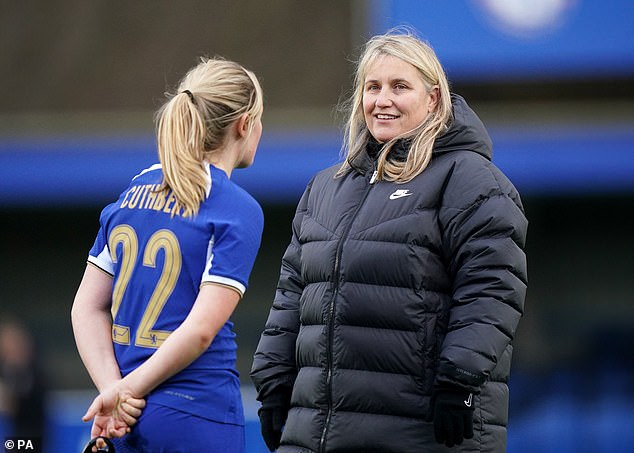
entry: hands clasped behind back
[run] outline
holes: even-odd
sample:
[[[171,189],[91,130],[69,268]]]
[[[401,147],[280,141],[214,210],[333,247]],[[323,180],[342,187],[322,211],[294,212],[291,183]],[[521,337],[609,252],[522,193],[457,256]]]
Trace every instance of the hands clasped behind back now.
[[[82,419],[86,422],[94,419],[90,437],[96,437],[100,436],[109,437],[121,437],[129,432],[131,427],[136,423],[146,405],[145,399],[134,397],[131,391],[122,385],[121,379],[109,387],[105,389],[95,398]]]

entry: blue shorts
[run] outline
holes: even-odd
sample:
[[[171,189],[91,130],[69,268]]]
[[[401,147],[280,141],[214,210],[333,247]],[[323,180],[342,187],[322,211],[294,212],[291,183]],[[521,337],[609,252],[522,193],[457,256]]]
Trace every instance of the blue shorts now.
[[[245,433],[244,426],[215,422],[164,406],[148,403],[137,423],[126,436],[112,440],[117,453],[185,453],[198,452],[221,453],[245,453]]]

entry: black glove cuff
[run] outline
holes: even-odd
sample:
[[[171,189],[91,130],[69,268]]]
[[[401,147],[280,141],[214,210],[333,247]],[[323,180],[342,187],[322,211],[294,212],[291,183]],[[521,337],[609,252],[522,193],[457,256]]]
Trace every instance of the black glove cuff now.
[[[292,388],[284,387],[279,387],[273,392],[268,395],[262,399],[262,404],[261,409],[288,408],[290,407],[290,402],[291,398]]]

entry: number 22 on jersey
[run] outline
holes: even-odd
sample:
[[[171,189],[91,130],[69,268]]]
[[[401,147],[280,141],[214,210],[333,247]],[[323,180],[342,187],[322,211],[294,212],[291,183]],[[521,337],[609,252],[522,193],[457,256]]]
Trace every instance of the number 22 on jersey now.
[[[176,285],[181,269],[182,259],[179,242],[175,234],[166,228],[157,231],[151,236],[142,252],[143,260],[143,266],[155,268],[157,255],[161,249],[164,253],[163,269],[138,326],[135,341],[136,346],[152,348],[158,348],[169,335],[170,331],[155,330],[154,326],[166,302]],[[139,254],[139,246],[138,237],[135,231],[131,226],[123,224],[114,228],[109,237],[108,242],[111,258],[114,263],[118,262],[116,251],[118,246],[122,246],[121,263],[119,277],[114,285],[111,312],[114,320],[121,305],[125,291],[132,277]],[[130,327],[113,323],[112,338],[117,344],[130,345]]]

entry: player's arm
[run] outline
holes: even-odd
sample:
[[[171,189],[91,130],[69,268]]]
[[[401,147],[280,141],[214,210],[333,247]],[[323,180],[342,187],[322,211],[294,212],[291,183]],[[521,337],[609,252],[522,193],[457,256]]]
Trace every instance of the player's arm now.
[[[240,300],[241,296],[237,290],[217,284],[205,284],[201,288],[198,296],[190,312],[184,321],[163,343],[158,350],[141,365],[129,374],[111,390],[123,394],[130,394],[138,398],[142,398],[160,384],[186,367],[203,353],[210,345],[217,333],[229,318]]]
[[[110,311],[113,280],[111,276],[95,266],[88,264],[76,295],[71,312],[71,319],[78,350],[81,358],[99,392],[110,387],[122,379],[114,354],[111,337],[112,320]],[[95,420],[92,430],[92,437],[100,435],[109,436],[120,436],[127,432],[127,426],[133,425],[140,415],[145,403],[144,399],[137,399],[128,394],[114,400],[111,405],[105,404],[94,414]]]
[[[156,352],[142,365],[132,372],[121,383],[130,388],[132,394],[138,397],[144,396],[161,383],[183,369],[196,359],[208,348],[218,332],[227,321],[236,307],[241,297],[237,290],[217,284],[203,284],[198,296],[190,312],[182,324],[170,335]]]
[[[88,264],[75,297],[71,312],[71,318],[73,330],[79,354],[94,384],[100,392],[122,378],[115,358],[111,336],[112,326],[112,320],[110,312],[113,277],[93,265]]]

